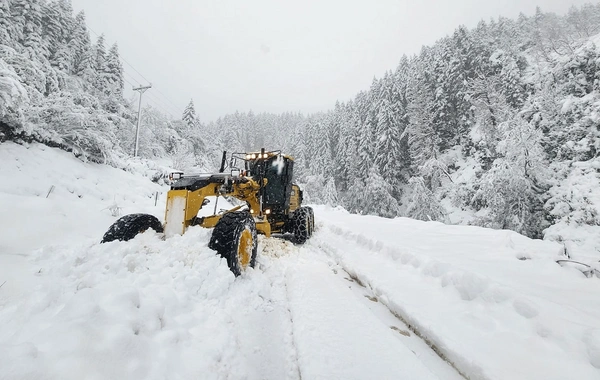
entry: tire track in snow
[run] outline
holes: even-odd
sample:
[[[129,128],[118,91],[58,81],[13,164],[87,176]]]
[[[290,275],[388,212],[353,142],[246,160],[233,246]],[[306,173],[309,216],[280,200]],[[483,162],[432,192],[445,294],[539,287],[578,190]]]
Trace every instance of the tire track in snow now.
[[[443,379],[450,378],[447,376],[452,376],[457,379],[469,379],[469,377],[452,361],[444,354],[435,341],[423,334],[417,326],[408,322],[407,318],[403,316],[392,308],[389,304],[388,299],[385,295],[376,293],[369,282],[367,278],[347,267],[338,258],[340,254],[337,248],[331,246],[323,236],[324,225],[321,225],[321,232],[314,235],[309,242],[310,247],[317,253],[322,252],[335,262],[335,264],[364,290],[364,297],[369,300],[378,302],[386,309],[388,313],[409,330],[418,337],[437,358],[451,367],[453,373],[449,373],[443,369]],[[434,359],[431,363],[439,366]],[[425,356],[423,351],[420,351],[420,356]]]
[[[291,243],[283,239],[275,238],[266,238],[261,235],[259,238],[259,247],[260,253],[258,259],[258,268],[268,277],[271,284],[272,290],[283,311],[281,323],[284,325],[284,345],[288,351],[287,355],[288,359],[286,363],[288,367],[286,379],[302,379],[299,363],[296,343],[293,326],[294,323],[290,307],[286,277],[286,273],[290,265],[289,256],[293,255],[298,253],[298,249]]]
[[[312,275],[311,270],[321,268],[337,291],[347,292],[341,289],[350,288],[355,302],[347,313],[358,313],[364,316],[364,312],[358,312],[357,310],[371,309],[372,316],[368,318],[368,325],[382,325],[386,327],[379,330],[388,340],[392,337],[392,341],[400,339],[400,346],[407,347],[416,360],[425,364],[433,374],[442,379],[452,379],[459,380],[464,378],[445,361],[441,360],[435,352],[420,338],[416,336],[412,336],[407,332],[408,328],[397,315],[393,314],[384,304],[380,303],[363,288],[355,284],[351,285],[343,275],[345,271],[336,264],[326,258],[326,254],[312,245],[296,246],[285,240],[276,238],[267,240],[263,238],[259,266],[259,270],[263,271],[271,280],[274,288],[280,287],[285,290],[289,316],[292,331],[290,335],[293,343],[285,344],[295,352],[296,378],[302,378],[303,373],[310,378],[316,373],[314,361],[306,360],[306,350],[302,353],[303,361],[298,361],[298,340],[307,342],[306,329],[301,323],[307,319],[301,315],[308,310],[304,303],[295,303],[295,307],[290,308],[290,290],[297,298],[298,292],[303,293],[310,290],[298,289],[298,278]],[[350,336],[360,336],[360,334],[350,329],[343,333]],[[333,330],[340,329],[334,322],[329,328]],[[334,306],[338,300],[331,298],[328,302]],[[292,289],[289,288],[290,276],[292,281]],[[300,316],[300,326],[295,320]],[[322,293],[327,293],[327,289],[323,289]],[[331,347],[335,350],[340,347]],[[401,361],[403,356],[398,357]]]

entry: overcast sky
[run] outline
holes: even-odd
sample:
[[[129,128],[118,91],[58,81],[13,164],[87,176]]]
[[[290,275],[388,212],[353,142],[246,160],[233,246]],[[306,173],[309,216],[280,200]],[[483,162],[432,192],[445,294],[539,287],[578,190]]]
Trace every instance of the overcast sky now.
[[[201,121],[209,121],[234,111],[275,112],[295,111],[310,112],[331,109],[337,100],[348,101],[359,91],[368,89],[374,76],[381,77],[386,70],[394,69],[403,54],[411,55],[419,52],[421,45],[429,45],[452,32],[458,25],[475,26],[479,20],[502,16],[514,18],[521,12],[531,16],[538,4],[545,11],[565,13],[572,4],[581,5],[588,0],[350,0],[72,0],[75,11],[85,10],[92,38],[104,32],[108,45],[118,41],[122,57],[155,86],[143,96],[152,104],[177,116],[193,97]],[[145,80],[126,64],[126,78],[129,82],[145,84]]]

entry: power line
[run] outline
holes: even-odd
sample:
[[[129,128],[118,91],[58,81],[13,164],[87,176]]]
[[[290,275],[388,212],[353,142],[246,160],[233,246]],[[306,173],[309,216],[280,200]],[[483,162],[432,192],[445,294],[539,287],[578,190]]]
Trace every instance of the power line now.
[[[159,99],[155,97],[153,93],[148,93],[146,97],[153,101],[154,106],[159,109],[166,114],[173,116],[174,115],[182,114],[182,112],[175,108],[168,105]],[[135,84],[128,80],[125,76],[123,79],[129,84],[133,87],[142,85],[140,84]],[[135,78],[126,72],[124,73],[128,76],[135,82],[137,82]]]
[[[167,111],[168,109],[168,113],[176,115],[178,114],[182,114],[183,113],[178,110],[176,110],[172,107],[163,102],[153,94],[152,93],[152,97],[149,98],[153,100],[157,103],[160,104],[166,108]]]
[[[139,72],[132,64],[128,62],[122,54],[119,54],[121,60],[143,79],[148,83],[151,82]],[[170,103],[179,114],[183,113],[179,107],[173,102],[158,88],[154,88],[164,99]],[[123,72],[128,75],[135,81],[139,83],[141,82],[125,71]],[[87,25],[87,29],[94,33],[97,37],[101,36],[93,30]],[[168,108],[171,106],[167,107]]]
[[[151,97],[150,98],[150,93],[147,93],[145,98],[146,102],[162,112],[166,116],[170,116],[168,117],[175,118],[177,114],[178,113],[173,113],[173,110],[165,109],[163,105]],[[125,79],[125,81],[133,87],[137,86],[129,81],[129,80]]]
[[[157,88],[157,92],[160,94],[168,101],[174,106],[175,106],[176,109],[179,109],[179,107],[177,106],[172,102],[158,89]]]

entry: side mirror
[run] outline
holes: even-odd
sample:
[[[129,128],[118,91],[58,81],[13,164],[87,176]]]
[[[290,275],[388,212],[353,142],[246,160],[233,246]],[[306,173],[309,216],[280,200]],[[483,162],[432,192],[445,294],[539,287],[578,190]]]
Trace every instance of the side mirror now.
[[[204,206],[209,203],[210,203],[210,200],[205,198],[202,203],[202,206]]]

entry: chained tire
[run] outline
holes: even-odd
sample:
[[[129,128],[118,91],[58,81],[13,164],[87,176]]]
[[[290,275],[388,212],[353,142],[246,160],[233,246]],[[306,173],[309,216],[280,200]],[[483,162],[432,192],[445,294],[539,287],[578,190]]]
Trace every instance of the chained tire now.
[[[159,233],[163,233],[163,227],[160,221],[155,216],[147,214],[131,214],[122,217],[112,224],[103,237],[101,243],[105,243],[117,240],[120,241],[127,241],[132,239],[137,235],[151,229]]]
[[[294,236],[296,243],[302,244],[306,242],[310,237],[311,233],[311,229],[310,212],[308,207],[302,207],[295,211],[293,216],[294,224]]]
[[[310,221],[309,237],[311,237],[314,231],[314,210],[310,207],[306,207],[309,213]]]
[[[248,211],[226,213],[221,217],[214,229],[209,242],[209,248],[215,250],[220,255],[227,260],[227,264],[235,276],[238,276],[249,267],[255,267],[258,246],[256,224],[253,218]]]

